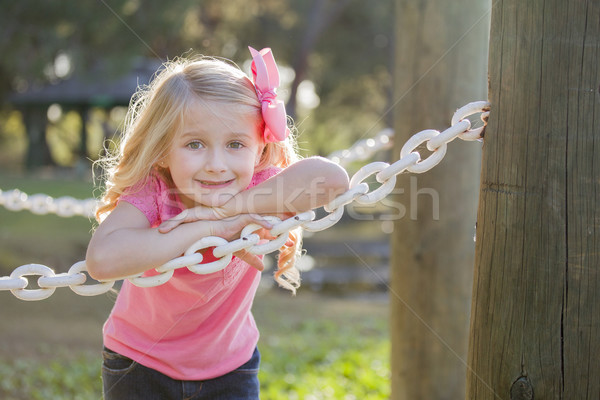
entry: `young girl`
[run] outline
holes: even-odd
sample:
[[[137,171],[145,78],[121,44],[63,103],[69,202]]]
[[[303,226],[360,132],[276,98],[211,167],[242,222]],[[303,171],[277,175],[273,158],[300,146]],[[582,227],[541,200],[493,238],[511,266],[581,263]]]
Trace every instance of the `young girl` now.
[[[250,223],[257,223],[264,227],[263,238],[271,237],[265,230],[272,227],[261,215],[285,216],[323,205],[348,188],[348,177],[343,169],[323,158],[309,158],[298,161],[286,121],[285,109],[275,90],[279,83],[277,68],[269,48],[258,52],[252,48],[252,81],[237,68],[224,61],[206,58],[176,60],[167,64],[147,88],[137,93],[129,110],[119,152],[110,160],[103,203],[96,213],[100,223],[89,244],[86,260],[89,274],[97,280],[111,280],[143,273],[153,275],[156,267],[178,256],[203,236],[219,236],[229,240],[238,238],[243,227]],[[262,259],[241,250],[224,270],[206,275],[195,274],[186,268],[177,269],[169,281],[157,287],[139,288],[125,280],[103,330],[104,343],[102,376],[105,399],[256,399],[260,390],[257,376],[260,357],[257,347],[258,332],[250,309],[260,278]],[[280,252],[276,281],[293,291],[299,284],[298,272],[293,268],[300,239],[298,235],[292,235]],[[203,253],[205,263],[216,260],[210,250]]]

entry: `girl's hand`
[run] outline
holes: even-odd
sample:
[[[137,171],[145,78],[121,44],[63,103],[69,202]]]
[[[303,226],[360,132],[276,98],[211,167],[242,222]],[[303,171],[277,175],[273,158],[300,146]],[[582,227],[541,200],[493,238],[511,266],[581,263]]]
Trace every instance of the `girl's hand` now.
[[[244,250],[234,253],[234,255],[251,266],[262,272],[264,269],[264,264],[262,259],[256,255]],[[267,228],[263,228],[253,232],[258,235],[264,240],[272,240],[277,238],[270,233],[270,232]],[[291,246],[295,243],[288,239],[285,246]]]
[[[225,217],[219,214],[219,209],[200,206],[194,208],[185,210],[176,216],[162,223],[158,229],[160,233],[166,233],[183,223],[190,223],[203,220],[210,224],[211,236],[218,236],[229,240],[239,235],[244,227],[252,223],[256,223],[264,227],[254,232],[260,236],[262,240],[271,240],[277,238],[268,231],[274,226],[260,215],[244,214],[238,215],[231,217]],[[245,250],[241,250],[232,254],[259,271],[264,271],[264,264],[262,259],[256,255]],[[294,243],[288,240],[286,245],[290,246]]]
[[[259,236],[263,241],[267,241],[276,239],[277,237],[271,234],[269,229],[263,228],[252,233],[258,234]],[[286,242],[286,246],[291,246],[295,243],[288,238]]]
[[[264,227],[256,231],[262,239],[270,239],[275,238],[270,235],[269,231],[273,226],[267,221],[259,216],[255,216],[248,214],[243,214],[221,220],[207,221],[211,226],[211,236],[216,236],[224,238],[228,240],[239,237],[241,232],[244,227],[252,223],[256,223]],[[264,271],[264,265],[263,261],[260,257],[245,250],[241,250],[232,254],[259,271]]]
[[[261,216],[248,214],[242,214],[224,219],[208,221],[203,221],[209,225],[210,229],[210,236],[217,236],[229,240],[238,238],[243,228],[250,224],[254,223],[259,225],[263,228],[260,231],[264,230],[268,232],[273,226],[272,224]]]
[[[199,206],[192,208],[183,210],[180,214],[166,221],[162,222],[158,229],[160,233],[167,233],[181,224],[193,222],[201,220],[219,220],[224,219],[227,217],[222,209],[203,206]]]

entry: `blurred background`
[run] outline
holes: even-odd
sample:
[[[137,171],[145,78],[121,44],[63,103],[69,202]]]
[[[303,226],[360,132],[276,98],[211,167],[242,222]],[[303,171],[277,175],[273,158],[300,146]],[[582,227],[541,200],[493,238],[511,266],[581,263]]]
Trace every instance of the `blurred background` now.
[[[94,179],[92,164],[108,146],[115,146],[129,100],[138,85],[146,84],[163,61],[183,55],[200,54],[229,58],[249,72],[248,45],[256,48],[271,47],[281,70],[283,85],[280,91],[298,130],[298,139],[302,155],[329,155],[392,125],[391,115],[394,13],[392,0],[363,1],[341,0],[229,0],[162,1],[120,0],[42,2],[30,0],[0,0],[0,189],[84,199],[99,195],[101,182]],[[333,228],[305,237],[306,256],[302,259],[303,285],[295,299],[274,286],[268,271],[254,306],[261,334],[262,369],[261,376],[263,399],[381,399],[389,397],[388,279],[390,222],[398,211],[398,203],[384,202],[372,207],[349,207],[343,220]],[[101,327],[115,296],[81,297],[64,288],[45,301],[25,303],[2,291],[0,338],[0,397],[6,399],[100,399],[100,365]],[[64,218],[0,209],[0,276],[9,275],[15,267],[32,262],[48,265],[59,273],[83,258],[95,222],[81,217]],[[351,175],[362,163],[356,162],[346,166]],[[388,155],[384,150],[375,158],[386,159]]]
[[[0,24],[2,31],[0,46],[3,55],[0,67],[0,94],[4,101],[1,118],[2,169],[19,170],[48,166],[74,168],[97,159],[106,140],[114,136],[120,125],[133,90],[148,81],[163,61],[187,54],[213,55],[231,59],[248,72],[248,45],[258,48],[271,47],[282,70],[283,87],[280,92],[286,100],[287,110],[298,126],[300,146],[305,155],[327,154],[348,146],[356,140],[390,125],[390,116],[384,114],[391,95],[392,1],[362,2],[343,0],[296,1],[288,0],[177,1],[167,4],[161,1],[107,0],[85,3],[67,0],[60,2],[4,1]]]

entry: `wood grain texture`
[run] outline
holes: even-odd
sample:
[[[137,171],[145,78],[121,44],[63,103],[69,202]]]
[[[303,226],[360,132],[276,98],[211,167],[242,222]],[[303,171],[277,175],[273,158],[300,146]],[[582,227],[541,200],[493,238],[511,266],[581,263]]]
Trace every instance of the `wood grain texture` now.
[[[520,0],[498,0],[493,3],[490,40],[489,91],[492,109],[484,143],[478,221],[475,269],[469,352],[470,371],[467,381],[467,399],[509,399],[514,381],[526,376],[536,399],[598,399],[600,395],[600,360],[599,310],[600,226],[600,92],[600,5],[598,1]]]

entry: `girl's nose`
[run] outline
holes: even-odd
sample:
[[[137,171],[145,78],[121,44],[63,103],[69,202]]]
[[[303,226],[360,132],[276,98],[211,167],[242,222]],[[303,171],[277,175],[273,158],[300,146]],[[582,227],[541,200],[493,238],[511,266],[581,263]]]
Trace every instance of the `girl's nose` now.
[[[209,152],[205,165],[205,169],[210,172],[217,173],[225,172],[227,169],[227,167],[223,153],[222,155],[218,150],[213,150]]]

